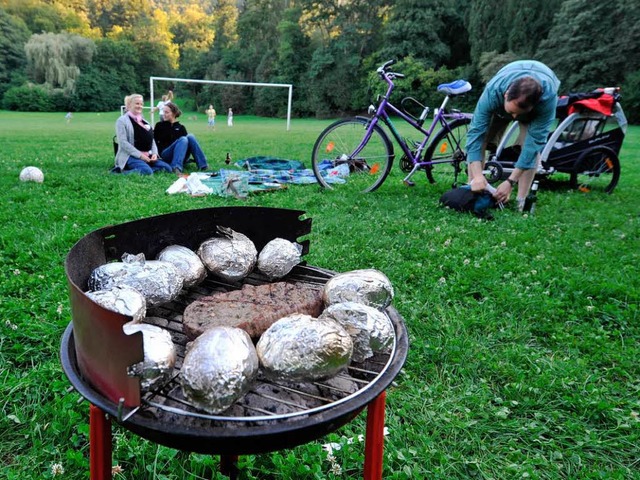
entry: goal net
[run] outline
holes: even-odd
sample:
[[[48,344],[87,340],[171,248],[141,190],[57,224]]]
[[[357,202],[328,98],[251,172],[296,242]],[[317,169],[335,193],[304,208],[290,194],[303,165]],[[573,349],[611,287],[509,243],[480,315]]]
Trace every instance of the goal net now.
[[[182,78],[160,77],[151,76],[150,79],[150,94],[151,114],[151,123],[154,124],[154,112],[153,105],[155,105],[154,94],[154,82],[158,81],[167,82],[175,82],[192,83],[226,85],[250,86],[257,87],[285,88],[288,89],[288,98],[286,122],[286,130],[290,131],[290,124],[292,105],[292,92],[293,84],[249,82],[223,81],[213,80],[187,79]]]

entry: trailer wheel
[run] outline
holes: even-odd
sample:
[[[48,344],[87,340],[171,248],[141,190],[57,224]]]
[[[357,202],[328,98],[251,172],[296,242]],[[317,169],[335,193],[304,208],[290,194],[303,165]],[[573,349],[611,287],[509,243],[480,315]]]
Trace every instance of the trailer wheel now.
[[[571,174],[571,183],[572,187],[586,193],[599,191],[611,194],[618,183],[620,175],[620,165],[618,157],[613,150],[605,146],[597,146],[582,153],[575,162],[574,166],[574,170]]]

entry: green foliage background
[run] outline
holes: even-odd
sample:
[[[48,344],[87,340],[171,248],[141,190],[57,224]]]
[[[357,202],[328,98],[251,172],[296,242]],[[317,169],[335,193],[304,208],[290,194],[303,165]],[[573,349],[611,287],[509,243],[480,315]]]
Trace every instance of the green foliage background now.
[[[248,0],[241,2],[231,0],[0,0],[0,94],[16,89],[3,99],[4,109],[16,110],[100,111],[119,108],[124,96],[134,91],[148,95],[150,76],[294,84],[293,115],[327,117],[360,111],[371,101],[370,73],[381,63],[392,58],[440,82],[463,77],[475,84],[466,106],[471,109],[487,78],[486,73],[513,59],[535,58],[551,65],[562,82],[561,93],[621,85],[631,122],[640,122],[638,78],[640,70],[640,5],[637,1],[593,2],[586,0],[333,0]],[[286,92],[244,87],[167,84],[158,84],[158,90],[175,89],[180,105],[202,112],[212,102],[220,112],[232,106],[236,113],[283,117],[286,112]],[[434,82],[417,80],[407,89],[413,97],[432,103]],[[42,87],[49,95],[65,97],[48,102],[42,98]],[[87,50],[87,40],[95,45]]]

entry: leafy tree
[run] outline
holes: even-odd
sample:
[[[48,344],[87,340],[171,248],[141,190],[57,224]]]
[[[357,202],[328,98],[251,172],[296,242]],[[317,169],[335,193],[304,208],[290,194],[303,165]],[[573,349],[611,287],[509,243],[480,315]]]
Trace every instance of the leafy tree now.
[[[0,8],[0,98],[6,89],[13,75],[23,71],[26,66],[26,56],[24,52],[24,46],[29,38],[30,34],[26,26],[22,20],[7,13],[4,9]]]
[[[400,59],[410,56],[415,60],[421,61],[426,67],[438,67],[442,65],[457,65],[469,58],[461,52],[468,52],[467,35],[461,10],[456,9],[456,3],[440,0],[398,0],[390,10],[389,19],[385,27],[385,42],[380,55],[387,59]]]
[[[621,103],[629,122],[636,124],[640,123],[640,70],[628,73],[622,85],[622,99]]]
[[[112,39],[101,39],[96,42],[96,53],[93,58],[93,63],[83,70],[77,81],[74,95],[72,100],[73,110],[80,111],[105,111],[118,109],[123,102],[124,97],[132,93],[146,92],[146,82],[142,83],[137,73],[139,69],[139,56],[134,45],[128,41],[116,41]]]
[[[215,32],[211,18],[202,7],[196,4],[191,4],[181,9],[172,9],[169,18],[170,30],[173,36],[173,43],[179,46],[181,51],[185,49],[202,50],[208,49],[213,43],[215,36]]]
[[[495,51],[483,52],[481,56],[480,55],[479,66],[480,74],[482,82],[485,84],[504,66],[509,63],[519,59],[519,57],[514,53],[510,51],[499,53]]]
[[[546,38],[555,15],[565,0],[473,0],[470,5],[469,16],[469,36],[472,62],[477,65],[483,52],[492,52],[503,53],[510,50],[521,58],[533,55],[541,41]]]
[[[93,32],[90,28],[86,13],[84,0],[58,0],[54,1],[34,0],[0,0],[0,4],[10,13],[22,19],[32,33],[60,33],[64,31],[79,34],[90,37],[95,37],[97,32]]]
[[[51,88],[61,88],[68,92],[73,92],[75,82],[79,75],[81,66],[89,64],[95,51],[95,45],[93,41],[76,35],[46,33],[32,35],[25,47],[28,64],[28,71],[35,82],[47,84]]]
[[[591,89],[600,86],[621,85],[627,73],[636,71],[640,62],[640,4],[635,0],[622,0],[606,3],[583,0],[566,0],[555,18],[547,39],[542,42],[538,51],[538,56],[553,69],[560,79],[564,91]]]

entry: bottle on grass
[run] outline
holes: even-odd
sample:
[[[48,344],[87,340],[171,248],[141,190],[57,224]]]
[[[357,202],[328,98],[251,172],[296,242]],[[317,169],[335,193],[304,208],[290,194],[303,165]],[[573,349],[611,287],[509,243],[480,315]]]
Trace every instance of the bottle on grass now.
[[[535,208],[537,200],[537,194],[539,183],[538,181],[534,181],[531,187],[531,189],[525,200],[523,209],[523,213],[527,213],[530,215],[534,215],[535,212]]]

